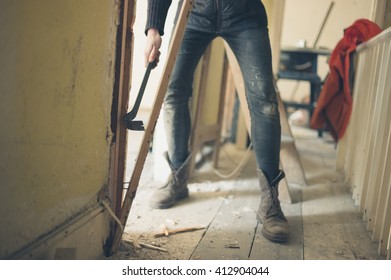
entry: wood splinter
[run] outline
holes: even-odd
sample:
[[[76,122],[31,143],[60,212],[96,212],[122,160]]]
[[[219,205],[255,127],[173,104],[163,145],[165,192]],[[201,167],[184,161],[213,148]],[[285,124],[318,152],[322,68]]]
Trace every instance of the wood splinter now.
[[[135,248],[140,249],[142,247],[149,249],[165,252],[168,252],[168,250],[164,248],[156,246],[149,244],[139,242],[136,240],[130,239],[125,241],[132,243]]]
[[[188,227],[186,228],[177,229],[173,230],[169,230],[165,229],[163,233],[159,233],[154,235],[155,238],[168,236],[169,235],[174,235],[174,234],[190,232],[204,229],[207,227]]]

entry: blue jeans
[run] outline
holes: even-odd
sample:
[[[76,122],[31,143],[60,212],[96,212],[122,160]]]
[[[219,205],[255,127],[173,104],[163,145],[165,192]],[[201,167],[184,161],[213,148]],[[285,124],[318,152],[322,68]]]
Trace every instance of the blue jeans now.
[[[175,168],[179,168],[189,155],[189,140],[191,128],[191,123],[189,107],[189,100],[192,95],[192,86],[195,69],[202,55],[210,42],[218,36],[222,37],[229,45],[236,56],[242,72],[245,83],[247,101],[251,117],[251,139],[255,153],[258,168],[262,170],[270,182],[279,174],[279,156],[281,135],[280,120],[276,92],[274,86],[270,45],[268,32],[266,28],[256,28],[221,34],[204,32],[187,29],[185,34],[177,57],[164,102],[164,121],[167,134],[168,150],[170,160]]]

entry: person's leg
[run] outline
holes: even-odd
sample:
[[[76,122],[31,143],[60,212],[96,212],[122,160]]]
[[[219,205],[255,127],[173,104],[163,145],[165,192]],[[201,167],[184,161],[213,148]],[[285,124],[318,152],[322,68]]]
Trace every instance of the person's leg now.
[[[186,30],[175,64],[169,84],[167,93],[165,97],[163,109],[164,109],[164,122],[167,135],[168,149],[168,154],[174,168],[179,168],[189,155],[189,141],[191,126],[189,104],[189,100],[192,95],[192,90],[194,74],[197,65],[201,57],[208,45],[214,37],[214,34],[205,33],[192,30]]]
[[[289,235],[289,227],[286,219],[281,209],[278,197],[278,182],[284,178],[284,172],[279,169],[279,159],[281,135],[280,119],[272,69],[272,59],[268,31],[267,27],[258,29],[249,29],[237,32],[230,33],[223,36],[232,49],[237,59],[241,69],[245,83],[246,91],[246,96],[251,117],[251,138],[255,152],[258,169],[258,174],[261,191],[261,202],[257,214],[257,219],[263,224],[262,231],[263,235],[269,240],[279,242],[284,242],[288,241]]]
[[[189,104],[189,100],[192,95],[192,87],[195,69],[202,55],[210,42],[214,38],[214,34],[205,33],[191,30],[186,30],[174,67],[170,80],[167,93],[165,97],[163,106],[165,130],[167,135],[168,151],[165,156],[172,172],[170,177],[165,185],[154,193],[151,200],[151,206],[155,208],[168,208],[172,206],[179,200],[188,196],[187,180],[188,181],[190,155],[189,150],[189,141],[191,126]]]
[[[279,158],[281,133],[280,122],[276,92],[274,87],[271,52],[267,28],[261,29],[253,29],[245,30],[224,35],[224,38],[232,49],[237,59],[241,69],[245,83],[246,91],[246,96],[251,116],[251,138],[256,156],[257,165],[265,174],[269,181],[273,180],[279,173]]]

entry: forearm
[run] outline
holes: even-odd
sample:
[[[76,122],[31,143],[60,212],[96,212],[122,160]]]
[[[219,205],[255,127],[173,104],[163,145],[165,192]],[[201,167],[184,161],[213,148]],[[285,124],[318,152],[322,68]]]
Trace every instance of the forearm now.
[[[160,35],[164,35],[164,27],[169,7],[170,7],[172,0],[148,0],[147,22],[146,23],[145,32],[147,35],[147,31],[151,28],[155,28],[159,31]]]

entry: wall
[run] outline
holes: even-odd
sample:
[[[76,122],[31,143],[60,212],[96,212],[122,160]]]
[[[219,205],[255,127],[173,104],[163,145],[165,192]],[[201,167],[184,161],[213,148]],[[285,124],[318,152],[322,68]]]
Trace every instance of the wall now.
[[[306,39],[308,46],[312,46],[331,2],[331,0],[286,0],[285,14],[282,38],[282,46],[291,46],[301,39]],[[342,36],[344,28],[348,27],[357,19],[364,17],[368,18],[371,12],[372,0],[334,0],[335,4],[319,41],[318,46],[323,47],[333,48]]]
[[[44,237],[86,210],[97,205],[97,195],[107,184],[108,179],[110,135],[110,115],[113,90],[114,68],[114,56],[118,7],[117,1],[79,0],[56,1],[46,0],[22,0],[18,1],[4,0],[0,2],[0,80],[0,176],[1,180],[0,212],[2,216],[0,231],[0,258],[7,258]],[[88,234],[98,242],[100,252],[108,229],[108,222],[97,232]],[[39,258],[50,258],[54,256],[42,253]],[[82,257],[88,256],[87,250]]]
[[[296,45],[299,40],[305,40],[308,47],[312,47],[328,10],[331,0],[286,0],[285,11],[281,42],[282,47],[291,47]],[[335,4],[328,19],[320,38],[317,46],[332,50],[338,42],[343,36],[343,30],[359,18],[370,18],[372,5],[373,0],[334,0]],[[309,83],[303,82],[296,88],[297,82],[281,80],[277,83],[284,99],[290,99],[300,101],[308,95],[309,91]],[[328,67],[326,57],[319,58],[319,75],[323,80],[328,72]]]

